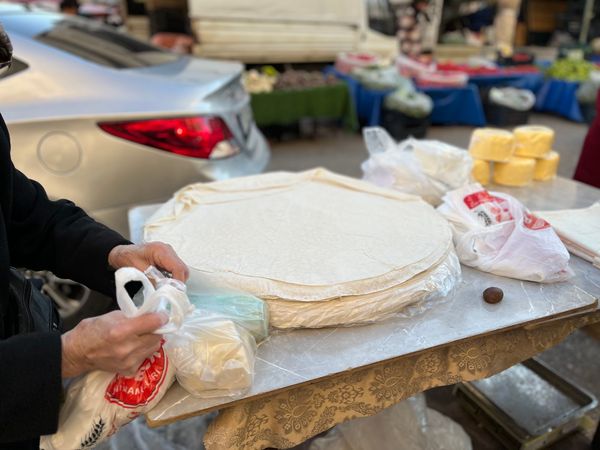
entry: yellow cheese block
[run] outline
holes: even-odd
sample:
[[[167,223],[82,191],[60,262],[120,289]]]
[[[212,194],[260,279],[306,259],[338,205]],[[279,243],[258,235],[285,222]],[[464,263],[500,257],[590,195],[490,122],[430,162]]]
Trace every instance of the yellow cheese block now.
[[[532,158],[513,157],[509,162],[503,163],[496,163],[494,166],[494,170],[493,179],[496,184],[508,186],[524,186],[530,184],[533,179],[536,164],[536,160]]]
[[[546,181],[552,179],[556,176],[557,170],[559,165],[560,157],[559,153],[552,151],[545,157],[536,160],[536,164],[534,174],[534,180],[541,181]]]
[[[473,158],[488,161],[506,162],[510,159],[514,151],[514,139],[513,134],[505,130],[490,128],[481,128],[475,130],[472,134],[469,149],[469,151]]]
[[[473,161],[472,176],[474,180],[483,185],[487,185],[490,181],[491,171],[491,163],[487,161],[475,159]]]
[[[555,134],[553,130],[544,126],[523,126],[515,128],[514,132],[515,144],[515,155],[524,157],[543,158],[550,152],[553,146]]]

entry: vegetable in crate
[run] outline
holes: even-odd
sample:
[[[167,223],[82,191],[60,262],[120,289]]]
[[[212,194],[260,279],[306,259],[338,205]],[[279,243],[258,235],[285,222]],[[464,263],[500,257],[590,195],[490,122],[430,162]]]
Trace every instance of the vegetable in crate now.
[[[259,73],[257,70],[253,69],[244,73],[242,79],[244,87],[247,92],[252,94],[263,93],[267,93],[272,91],[277,81],[276,75],[270,75],[263,73]]]
[[[322,72],[314,71],[287,70],[281,74],[275,86],[275,90],[281,90],[304,89],[326,86],[339,83],[339,81],[332,75],[325,76]]]
[[[554,62],[547,72],[547,75],[557,79],[569,81],[585,81],[589,79],[591,72],[597,69],[595,65],[585,60],[569,59],[561,59]]]

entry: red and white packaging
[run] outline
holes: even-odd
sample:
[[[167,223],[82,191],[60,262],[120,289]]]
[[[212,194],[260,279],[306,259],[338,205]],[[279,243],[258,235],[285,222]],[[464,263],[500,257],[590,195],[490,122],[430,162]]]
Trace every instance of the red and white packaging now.
[[[175,368],[161,344],[160,349],[140,365],[136,374],[130,377],[118,374],[101,371],[94,371],[73,380],[67,388],[65,401],[60,410],[58,431],[54,435],[42,436],[39,449],[48,450],[71,450],[92,448],[115,433],[123,426],[150,410],[160,401],[175,379]],[[185,286],[178,288],[174,280],[155,289],[143,273],[133,268],[121,268],[116,273],[117,301],[122,311],[130,318],[144,313],[162,311],[169,314],[169,322],[155,332],[169,339],[169,335],[177,332],[183,321],[193,308],[185,292]],[[137,306],[124,287],[130,281],[141,281],[144,287],[143,303]]]
[[[540,282],[555,282],[567,280],[573,274],[568,266],[569,253],[549,223],[531,213],[515,198],[506,194],[486,191],[480,184],[474,183],[449,192],[443,198],[443,204],[436,209],[451,223],[457,253],[461,263],[493,274],[519,279]]]
[[[371,67],[380,65],[380,58],[376,55],[372,53],[362,52],[344,52],[338,54],[335,63],[335,67],[338,72],[345,74],[350,74],[355,69],[360,68]]]
[[[442,87],[448,86],[453,87],[459,87],[467,85],[469,76],[465,72],[455,71],[437,71],[435,72],[421,72],[416,77],[416,81],[419,86],[428,87],[428,86],[435,87],[435,86]]]
[[[61,450],[90,449],[106,439],[137,417],[153,408],[162,398],[175,379],[175,370],[161,345],[160,350],[144,361],[134,376],[130,377],[102,371],[94,371],[73,381],[67,389],[65,401],[60,411],[58,432],[53,435],[41,437],[40,450]]]

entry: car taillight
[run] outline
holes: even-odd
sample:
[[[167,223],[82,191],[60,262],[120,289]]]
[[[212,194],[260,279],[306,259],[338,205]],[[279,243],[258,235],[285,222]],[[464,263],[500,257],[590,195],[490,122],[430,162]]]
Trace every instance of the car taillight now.
[[[234,155],[240,151],[234,142],[232,133],[222,119],[217,117],[189,117],[185,118],[151,119],[145,120],[114,122],[104,122],[98,124],[101,129],[110,134],[124,139],[180,155],[201,158],[219,159]]]

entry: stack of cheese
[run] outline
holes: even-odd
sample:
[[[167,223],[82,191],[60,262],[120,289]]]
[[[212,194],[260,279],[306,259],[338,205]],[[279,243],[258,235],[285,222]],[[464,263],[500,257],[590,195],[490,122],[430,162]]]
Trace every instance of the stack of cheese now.
[[[146,241],[158,240],[170,243],[194,273],[214,283],[237,289],[264,299],[268,304],[271,325],[281,328],[334,326],[370,322],[389,317],[407,306],[436,294],[449,292],[461,273],[453,248],[451,231],[445,219],[418,197],[378,187],[366,182],[334,174],[321,168],[296,174],[280,172],[188,186],[178,192],[150,218],[144,229]]]
[[[483,128],[475,130],[472,135],[469,150],[474,160],[472,176],[475,180],[482,184],[489,184],[493,174],[493,181],[497,184],[509,186],[524,186],[530,184],[533,180],[542,181],[552,179],[556,174],[559,162],[559,154],[552,150],[554,139],[554,130],[541,126],[523,126],[515,129],[513,133],[504,130],[491,128]]]

